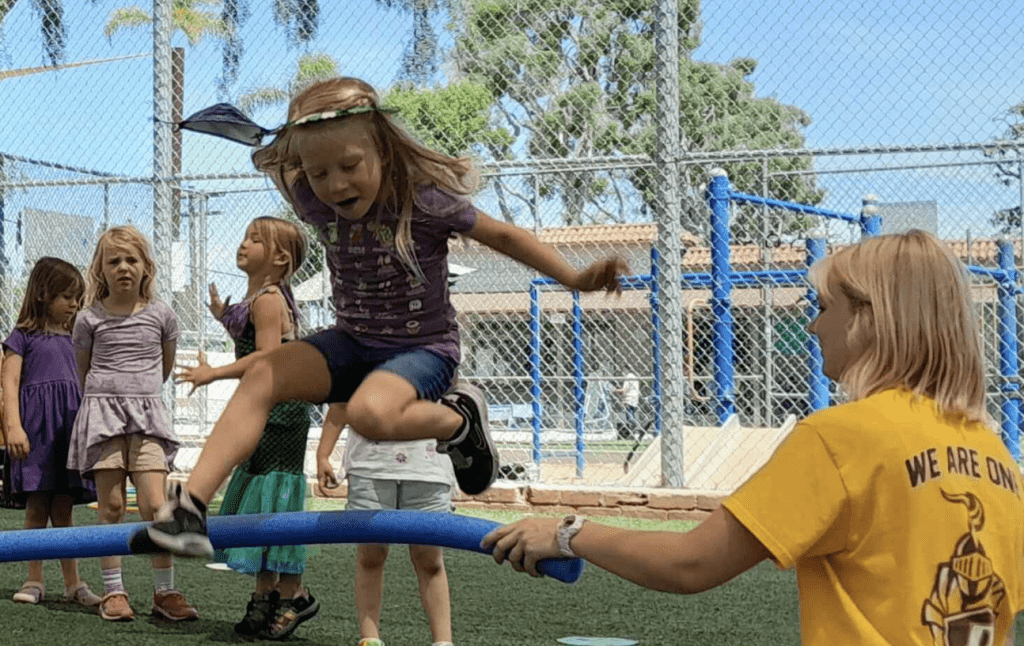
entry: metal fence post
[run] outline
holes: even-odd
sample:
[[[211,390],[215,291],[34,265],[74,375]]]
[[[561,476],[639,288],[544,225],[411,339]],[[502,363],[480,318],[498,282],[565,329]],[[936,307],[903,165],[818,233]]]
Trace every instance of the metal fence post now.
[[[154,149],[153,166],[153,249],[157,266],[156,295],[173,308],[171,241],[172,194],[169,176],[173,164],[172,155],[173,139],[171,118],[172,114],[172,58],[170,40],[172,28],[172,0],[153,0],[153,58],[154,72],[153,85]],[[173,418],[175,408],[174,383],[168,379],[163,386],[163,395]]]
[[[662,485],[670,487],[685,486],[683,425],[685,412],[683,373],[683,318],[681,274],[682,270],[682,237],[679,165],[680,143],[678,1],[674,0],[658,0],[655,10],[656,92],[656,143],[653,157],[657,169],[656,180],[656,216],[661,275],[664,279],[661,287],[662,321],[664,325],[662,363],[664,396],[663,411],[665,425],[661,441]]]
[[[1001,274],[997,283],[998,304],[999,360],[1002,424],[1001,422],[1002,439],[1015,460],[1020,460],[1021,454],[1020,444],[1021,398],[1019,378],[1018,339],[1018,325],[1016,305],[1017,283],[1013,244],[1002,238],[998,243],[998,257]]]
[[[808,413],[826,408],[829,404],[829,381],[823,373],[823,358],[817,337],[813,334],[809,334],[807,339],[808,393]],[[816,262],[825,256],[826,246],[826,240],[819,234],[806,238],[806,264],[809,269]],[[806,314],[808,321],[812,321],[818,316],[819,310],[816,291],[808,284]]]
[[[729,201],[729,181],[724,169],[712,169],[709,190],[709,200],[712,214],[711,235],[711,287],[712,293],[711,306],[714,319],[712,331],[712,339],[714,351],[714,372],[716,391],[716,411],[718,424],[724,424],[735,411],[735,370],[733,346],[734,337],[733,320],[731,309],[732,275],[730,260]]]

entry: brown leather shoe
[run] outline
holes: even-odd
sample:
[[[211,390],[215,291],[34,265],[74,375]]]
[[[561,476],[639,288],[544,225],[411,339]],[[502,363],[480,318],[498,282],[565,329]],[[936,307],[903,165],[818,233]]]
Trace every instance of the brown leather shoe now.
[[[179,591],[174,589],[160,592],[154,592],[153,601],[153,614],[160,616],[172,621],[181,621],[198,619],[199,615],[198,610],[189,604],[184,595]]]

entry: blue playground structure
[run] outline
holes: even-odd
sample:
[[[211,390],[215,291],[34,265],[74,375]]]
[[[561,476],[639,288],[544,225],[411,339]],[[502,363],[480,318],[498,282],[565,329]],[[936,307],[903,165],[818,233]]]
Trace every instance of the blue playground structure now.
[[[682,274],[684,289],[711,289],[713,375],[715,416],[719,426],[736,413],[736,387],[734,353],[734,326],[731,296],[733,288],[770,285],[774,287],[808,287],[805,313],[809,321],[818,315],[816,295],[806,282],[807,270],[732,271],[730,259],[730,210],[733,205],[757,205],[860,225],[862,238],[881,233],[881,219],[867,200],[860,213],[855,215],[733,191],[724,170],[713,171],[706,197],[711,213],[711,272]],[[1002,239],[998,243],[998,269],[969,265],[971,273],[993,280],[997,286],[998,366],[1002,439],[1016,460],[1020,461],[1021,396],[1019,378],[1018,320],[1015,299],[1021,292],[1011,243]],[[550,455],[543,450],[542,431],[541,287],[556,285],[555,280],[533,279],[530,286],[530,377],[532,441],[531,460],[537,465]],[[659,436],[663,427],[663,379],[661,367],[662,324],[659,303],[659,256],[656,248],[652,248],[650,273],[623,278],[623,290],[649,289],[651,325],[654,425],[653,433]],[[585,422],[586,418],[583,326],[579,292],[573,292],[572,333],[576,475],[582,477],[585,466]],[[810,335],[806,345],[809,374],[806,386],[807,410],[816,411],[830,404],[829,381],[822,372],[822,357],[816,338]],[[813,234],[805,239],[807,268],[823,257],[826,251],[826,240]]]

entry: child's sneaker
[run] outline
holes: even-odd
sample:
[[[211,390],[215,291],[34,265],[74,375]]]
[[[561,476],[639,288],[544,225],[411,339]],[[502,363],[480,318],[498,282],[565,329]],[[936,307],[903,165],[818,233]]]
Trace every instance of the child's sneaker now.
[[[198,610],[189,604],[183,593],[177,590],[154,591],[152,614],[173,621],[197,620],[199,616]]]
[[[13,601],[17,603],[38,604],[45,596],[45,587],[43,582],[35,581],[26,581],[17,593],[13,594]]]
[[[385,646],[383,641],[377,638],[365,638],[360,640],[357,646]]]
[[[479,388],[460,380],[442,398],[441,402],[460,413],[465,420],[463,426],[455,437],[447,441],[438,441],[438,452],[447,453],[452,460],[458,485],[463,492],[469,495],[476,495],[487,489],[496,479],[499,469],[497,450],[489,434],[487,404],[483,393]]]
[[[133,610],[130,605],[127,592],[123,591],[108,592],[102,597],[99,606],[99,613],[102,619],[109,621],[132,621],[135,615]]]
[[[148,527],[137,532],[129,541],[129,546],[134,554],[163,550],[180,556],[212,558],[214,551],[208,536],[205,513],[197,508],[190,495],[181,483],[173,483],[169,489],[167,500],[156,514],[155,521]]]
[[[283,639],[290,635],[302,623],[313,618],[318,614],[320,607],[319,601],[306,589],[305,595],[290,599],[278,599],[275,610],[274,617],[269,626],[267,636],[273,640]]]
[[[276,591],[271,594],[260,595],[254,592],[251,599],[247,604],[245,616],[234,627],[235,632],[241,635],[249,637],[255,637],[268,632],[271,619],[274,615],[276,595]]]

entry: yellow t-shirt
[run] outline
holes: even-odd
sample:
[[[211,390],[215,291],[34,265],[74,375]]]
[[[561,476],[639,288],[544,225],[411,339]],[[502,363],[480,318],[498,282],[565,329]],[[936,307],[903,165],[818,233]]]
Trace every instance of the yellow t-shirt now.
[[[829,646],[855,645],[1001,646],[1024,598],[1024,483],[1018,468],[997,434],[981,424],[948,422],[938,415],[932,400],[893,389],[864,399],[815,413],[799,424],[766,464],[722,504],[767,547],[779,568],[797,567],[802,643]]]

